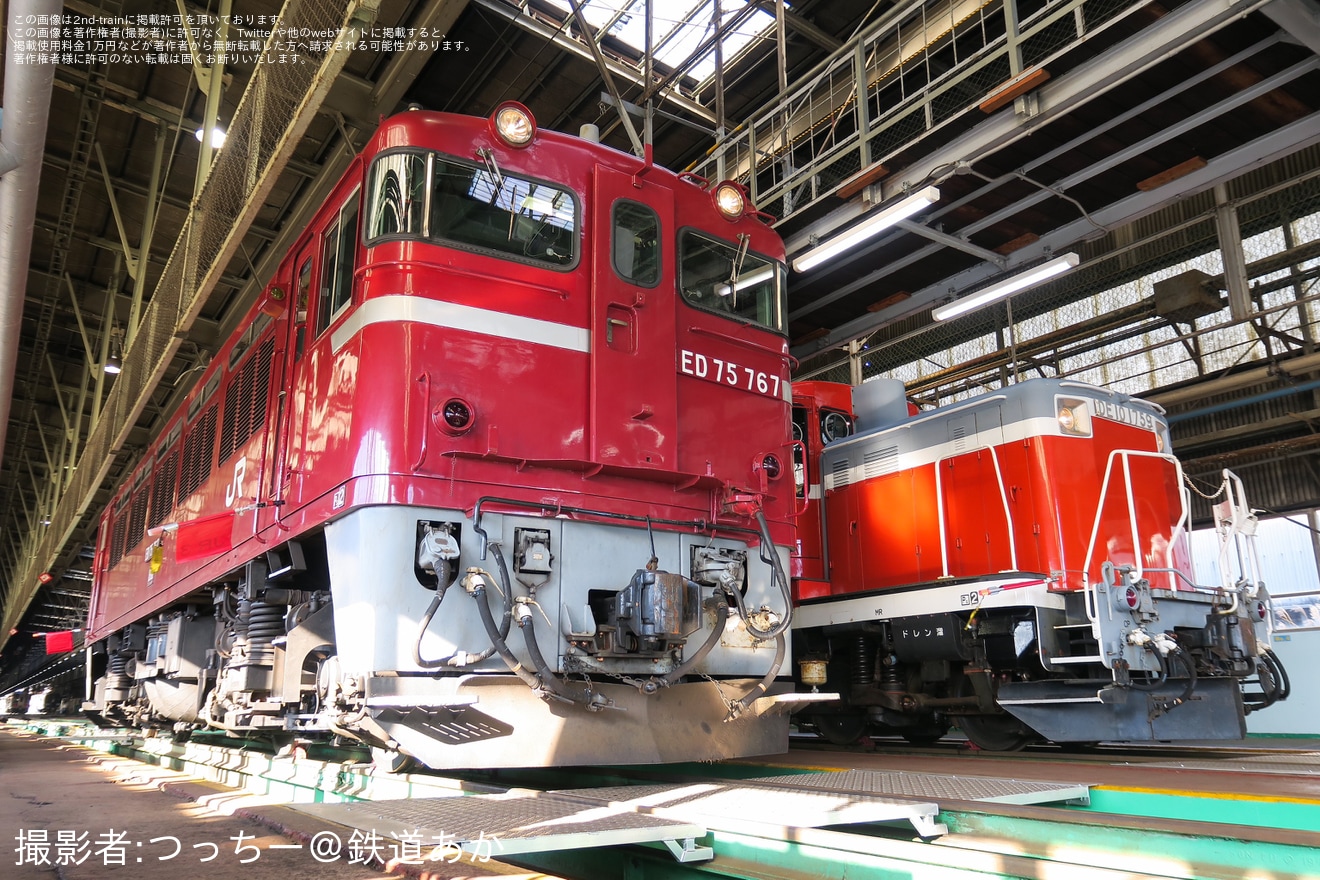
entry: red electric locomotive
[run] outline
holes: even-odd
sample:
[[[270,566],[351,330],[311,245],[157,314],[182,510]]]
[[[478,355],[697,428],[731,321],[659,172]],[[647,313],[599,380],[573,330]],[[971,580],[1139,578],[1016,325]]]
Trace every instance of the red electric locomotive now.
[[[713,759],[781,750],[787,738],[787,716],[776,710],[791,610],[787,572],[794,500],[782,244],[734,184],[710,185],[581,138],[538,130],[527,109],[509,102],[487,120],[414,110],[386,119],[287,256],[236,336],[228,341],[102,514],[90,619],[92,710],[144,724],[263,733],[335,733],[368,742],[396,764],[411,756],[433,767],[533,766]]]
[[[1168,429],[1159,406],[1073,381],[1035,379],[932,411],[917,412],[898,381],[879,379],[856,388],[808,381],[794,385],[794,429],[804,445],[795,460],[799,493],[807,506],[793,560],[796,654],[803,684],[843,693],[843,702],[815,707],[810,719],[825,737],[846,743],[869,731],[901,734],[913,742],[934,741],[955,724],[984,749],[1012,749],[1038,738],[1057,742],[1240,738],[1245,732],[1244,713],[1287,697],[1287,676],[1269,646],[1271,614],[1252,546],[1255,524],[1236,477],[1226,470],[1216,517],[1224,547],[1220,561],[1223,583],[1205,588],[1194,581],[1188,546],[1188,509],[1181,468],[1169,451]]]

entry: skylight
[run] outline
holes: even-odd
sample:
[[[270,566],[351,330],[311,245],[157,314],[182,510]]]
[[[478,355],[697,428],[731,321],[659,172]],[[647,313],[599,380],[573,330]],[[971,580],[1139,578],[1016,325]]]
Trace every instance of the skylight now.
[[[653,37],[655,62],[671,68],[679,66],[713,33],[713,0],[671,0],[664,3],[656,3],[653,15]],[[607,27],[607,33],[643,54],[645,42],[645,0],[584,0],[581,5],[588,23],[598,32]],[[769,35],[775,24],[774,16],[759,7],[749,14],[735,30],[727,34],[723,41],[723,53],[726,63],[758,38]],[[685,75],[703,84],[715,72],[715,55],[713,48],[685,70]],[[721,20],[726,23],[742,13],[748,4],[743,0],[721,0]],[[567,0],[547,0],[551,5],[571,16],[571,7]]]

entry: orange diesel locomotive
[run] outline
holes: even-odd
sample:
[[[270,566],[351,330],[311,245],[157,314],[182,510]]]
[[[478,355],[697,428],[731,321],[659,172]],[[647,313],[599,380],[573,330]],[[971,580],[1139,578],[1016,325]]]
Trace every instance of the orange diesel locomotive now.
[[[1269,647],[1271,614],[1252,546],[1254,523],[1237,478],[1226,470],[1215,510],[1223,544],[1222,583],[1204,587],[1194,580],[1188,546],[1188,498],[1160,408],[1147,402],[1076,381],[1034,379],[949,406],[918,413],[897,381],[879,379],[856,388],[808,381],[794,386],[794,430],[804,445],[797,455],[798,491],[806,507],[794,556],[795,648],[804,685],[843,694],[839,704],[820,704],[809,717],[823,735],[845,743],[869,731],[900,733],[915,742],[934,741],[955,724],[974,742],[987,749],[1012,749],[1037,739],[1066,742],[1241,738],[1245,713],[1288,696],[1287,675]]]

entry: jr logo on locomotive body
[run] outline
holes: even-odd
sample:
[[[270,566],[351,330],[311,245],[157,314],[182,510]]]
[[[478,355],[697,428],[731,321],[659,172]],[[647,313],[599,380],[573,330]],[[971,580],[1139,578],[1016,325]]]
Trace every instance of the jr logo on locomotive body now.
[[[225,488],[225,504],[227,508],[232,508],[237,501],[243,497],[243,484],[246,477],[247,460],[245,456],[240,456],[235,462],[232,481]]]

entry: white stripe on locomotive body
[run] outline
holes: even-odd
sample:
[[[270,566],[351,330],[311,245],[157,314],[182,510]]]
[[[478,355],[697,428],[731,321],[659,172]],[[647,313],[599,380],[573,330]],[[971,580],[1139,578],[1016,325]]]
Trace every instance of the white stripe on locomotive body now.
[[[459,330],[516,341],[524,341],[571,351],[590,353],[590,333],[588,329],[509,313],[402,294],[370,298],[354,311],[332,334],[332,349],[338,351],[365,327],[378,323],[411,322]]]
[[[1085,437],[1067,437],[1054,416],[1056,394],[1085,399],[1094,403],[1112,403],[1151,411],[1156,431],[1167,431],[1160,407],[1155,404],[1073,381],[1037,379],[1024,385],[1010,386],[994,394],[958,405],[930,411],[890,426],[877,428],[828,445],[822,457],[822,475],[825,490],[858,483],[873,476],[907,471],[981,449],[994,448],[1036,437],[1047,436],[1087,441]],[[961,418],[974,427],[977,413],[998,412],[999,418],[994,425],[976,426],[958,438],[951,438],[949,426]],[[869,475],[863,456],[878,449],[888,452],[883,463],[871,462]],[[1023,409],[1046,412],[1050,415],[1021,415]],[[1004,418],[1021,416],[1009,422]],[[846,468],[840,461],[849,459]]]
[[[582,353],[590,353],[590,333],[588,329],[492,310],[400,294],[368,299],[331,333],[332,350],[337,352],[365,327],[378,323],[411,322],[464,331],[516,341],[524,341]],[[780,396],[787,402],[792,403],[791,382],[786,379],[780,382]]]
[[[942,613],[966,613],[978,608],[1049,607],[1063,610],[1065,601],[1064,594],[1050,592],[1046,583],[1033,574],[1021,576],[897,590],[888,590],[850,598],[839,597],[800,605],[794,610],[793,629],[807,629],[881,619],[892,620]],[[992,591],[982,597],[981,590]]]

